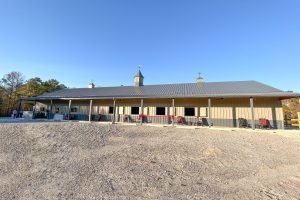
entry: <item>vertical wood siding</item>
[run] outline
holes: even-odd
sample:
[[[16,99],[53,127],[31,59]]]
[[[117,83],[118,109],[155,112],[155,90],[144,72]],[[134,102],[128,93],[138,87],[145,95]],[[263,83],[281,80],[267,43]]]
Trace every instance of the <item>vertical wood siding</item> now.
[[[212,99],[212,106],[211,110],[212,114],[212,122],[214,126],[219,126],[234,127],[238,125],[238,118],[243,118],[247,119],[248,123],[251,123],[251,112],[249,98],[238,98],[224,99],[220,98],[218,99]],[[254,115],[257,124],[260,118],[267,118],[271,123],[274,128],[283,128],[283,112],[281,102],[276,98],[254,98]],[[191,107],[195,108],[195,117],[207,118],[207,105],[208,107],[207,99],[175,99],[175,116],[184,116],[184,107]],[[152,116],[156,116],[156,107],[166,107],[166,115],[170,116],[173,114],[172,99],[144,99],[144,109],[143,111],[144,115]],[[116,100],[117,106],[116,113],[120,115],[131,115],[131,107],[140,107],[140,99],[127,99],[125,100]],[[95,115],[99,114],[108,115],[109,113],[109,107],[114,105],[112,100],[93,100],[92,114]],[[71,107],[77,107],[77,114],[89,115],[89,100],[74,100]],[[64,114],[68,114],[68,101],[60,101],[54,100],[51,113],[55,113],[56,108],[59,108],[59,113]],[[38,102],[37,107],[49,107],[50,102]]]

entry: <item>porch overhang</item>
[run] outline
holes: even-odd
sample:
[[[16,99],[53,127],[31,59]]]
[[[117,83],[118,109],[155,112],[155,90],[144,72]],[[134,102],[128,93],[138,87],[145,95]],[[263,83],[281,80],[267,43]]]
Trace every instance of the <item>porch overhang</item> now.
[[[234,94],[209,94],[201,95],[173,96],[145,96],[141,95],[135,96],[116,96],[118,95],[112,96],[65,96],[39,97],[35,97],[19,98],[19,100],[31,101],[48,100],[85,100],[96,99],[94,100],[101,99],[170,99],[197,98],[249,98],[251,97],[256,98],[254,97],[261,98],[278,98],[283,99],[298,98],[300,97],[300,93],[284,92],[280,92],[282,93],[256,93]]]

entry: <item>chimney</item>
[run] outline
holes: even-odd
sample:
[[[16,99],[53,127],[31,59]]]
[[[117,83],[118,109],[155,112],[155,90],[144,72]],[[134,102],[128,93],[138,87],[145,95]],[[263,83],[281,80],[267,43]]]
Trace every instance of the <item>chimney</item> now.
[[[139,69],[137,73],[134,77],[134,82],[136,87],[143,86],[143,83],[144,77],[141,72],[140,70],[140,66],[139,65]]]
[[[88,86],[88,88],[95,88],[95,84],[91,81]]]
[[[201,84],[204,82],[204,78],[202,76],[201,78],[201,73],[199,73],[197,80],[196,78],[196,83]]]

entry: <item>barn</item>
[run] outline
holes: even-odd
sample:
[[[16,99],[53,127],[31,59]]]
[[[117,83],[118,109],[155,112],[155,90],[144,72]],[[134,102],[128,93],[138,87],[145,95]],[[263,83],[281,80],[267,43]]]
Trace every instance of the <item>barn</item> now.
[[[68,120],[103,121],[109,121],[113,123],[145,123],[179,125],[195,125],[213,127],[242,127],[256,128],[260,126],[262,119],[268,123],[268,127],[276,129],[284,129],[284,118],[281,100],[300,97],[300,93],[286,92],[256,81],[205,82],[203,78],[199,76],[194,83],[176,84],[144,85],[144,77],[140,69],[134,77],[134,86],[102,87],[97,87],[92,83],[86,88],[65,89],[35,97],[25,98],[19,100],[34,101],[35,103],[33,114],[34,117],[40,116],[43,112],[48,119],[53,119],[57,114]]]

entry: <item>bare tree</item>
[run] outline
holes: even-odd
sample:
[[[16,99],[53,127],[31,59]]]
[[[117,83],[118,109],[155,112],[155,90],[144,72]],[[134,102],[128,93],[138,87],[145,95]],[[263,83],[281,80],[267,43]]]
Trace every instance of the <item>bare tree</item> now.
[[[56,80],[52,79],[46,81],[42,81],[39,77],[32,78],[25,82],[23,76],[20,72],[11,72],[11,73],[4,75],[2,79],[0,77],[0,115],[7,115],[11,114],[12,110],[17,108],[17,99],[23,97],[27,97],[38,96],[42,94],[47,92],[51,92],[65,88],[67,87]],[[27,108],[32,107],[32,103],[23,103],[24,106],[27,106]]]
[[[18,93],[18,89],[23,85],[24,81],[23,75],[19,72],[11,72],[11,73],[4,75],[1,81],[1,86],[3,91],[3,95],[1,96],[5,99],[2,101],[6,102],[6,105],[2,104],[3,109],[1,110],[5,110],[5,114],[10,114],[12,110],[13,110],[17,103]]]
[[[3,107],[4,103],[4,90],[2,86],[0,84],[0,114],[3,113],[4,105]]]

